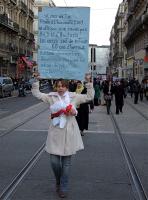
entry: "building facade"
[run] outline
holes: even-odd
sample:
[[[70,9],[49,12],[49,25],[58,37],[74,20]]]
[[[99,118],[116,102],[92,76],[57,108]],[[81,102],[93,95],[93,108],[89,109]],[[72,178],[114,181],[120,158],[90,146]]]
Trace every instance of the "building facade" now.
[[[105,77],[105,79],[106,79],[108,67],[109,59],[109,52],[110,46],[106,45],[99,46],[95,44],[90,44],[89,47],[89,71],[91,71],[94,78],[95,77],[99,76],[101,79],[101,77]]]
[[[131,65],[133,69],[133,77],[140,81],[141,82],[144,78],[148,77],[148,1],[146,0],[138,0],[136,1],[132,0],[128,0],[128,15],[127,19],[128,27],[128,31],[124,39],[124,42],[126,46],[127,50],[127,66]]]
[[[45,6],[54,7],[56,6],[54,2],[51,0],[35,0],[34,9],[34,22],[33,26],[34,40],[35,38],[34,43],[35,41],[34,45],[33,56],[33,60],[35,61],[36,65],[34,65],[33,70],[35,73],[38,70],[37,61],[38,44],[38,13],[40,9]]]
[[[114,72],[117,77],[122,77],[128,79],[135,78],[140,82],[144,79],[148,79],[148,0],[124,0],[119,6],[113,28],[114,31],[111,31],[110,41],[111,45],[110,54],[110,62],[109,62],[111,70]]]
[[[124,1],[120,4],[119,5],[118,10],[115,18],[115,22],[112,28],[110,38],[110,54],[109,64],[110,72],[112,75],[113,76],[121,78],[124,77],[125,61],[125,53],[124,55],[125,47],[123,41],[124,33],[125,29],[124,31],[125,12],[126,6],[126,1]]]
[[[28,74],[30,74],[31,68],[32,66],[30,60],[32,56],[32,52],[34,40],[33,29],[33,21],[34,17],[33,8],[34,0],[0,0],[0,75],[3,76],[5,75],[13,77],[16,76],[24,76],[24,78],[27,78]]]

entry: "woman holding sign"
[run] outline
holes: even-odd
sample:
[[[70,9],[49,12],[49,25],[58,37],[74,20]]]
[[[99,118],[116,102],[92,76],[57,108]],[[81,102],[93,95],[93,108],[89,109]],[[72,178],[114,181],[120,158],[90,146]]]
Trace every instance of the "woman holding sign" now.
[[[78,125],[75,118],[77,112],[76,108],[79,104],[87,102],[94,98],[94,94],[93,85],[90,81],[90,75],[86,75],[85,80],[86,78],[87,84],[86,83],[87,90],[87,94],[78,94],[68,91],[68,81],[61,79],[57,80],[56,85],[57,92],[50,92],[49,94],[41,93],[39,90],[39,82],[37,81],[33,83],[32,88],[32,94],[36,97],[44,102],[48,103],[50,105],[51,117],[46,144],[45,150],[50,154],[51,166],[53,170],[56,180],[56,190],[59,196],[62,198],[66,197],[68,189],[68,181],[69,173],[71,162],[71,158],[73,154],[76,154],[76,152],[84,148],[83,144]],[[37,76],[37,80],[39,80],[40,76]]]

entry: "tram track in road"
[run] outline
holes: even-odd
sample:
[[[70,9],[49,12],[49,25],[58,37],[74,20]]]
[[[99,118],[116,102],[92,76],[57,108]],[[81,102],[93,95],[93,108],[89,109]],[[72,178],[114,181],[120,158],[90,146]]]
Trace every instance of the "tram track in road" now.
[[[31,156],[29,152],[29,154],[28,153],[26,154],[28,158],[26,158],[19,162],[21,163],[22,161],[24,162],[21,167],[16,167],[18,168],[14,173],[12,169],[12,175],[8,177],[8,181],[4,186],[0,192],[0,200],[9,200],[9,197],[12,195],[19,185],[31,170],[37,163],[44,151],[45,144],[41,143],[40,143],[38,147],[34,147],[30,150],[32,151],[33,148],[33,152],[34,151]],[[11,128],[7,130],[1,135],[0,134],[0,139],[4,138],[7,139],[6,135],[9,135],[18,128],[27,123],[46,111],[47,109],[47,107],[46,107],[39,112],[31,116],[17,124]],[[12,142],[12,137],[19,137],[14,135],[16,134],[12,134],[11,139]],[[16,148],[18,148],[18,146],[20,145],[16,144]],[[3,144],[4,144],[4,140],[1,140]],[[23,138],[21,133],[21,137]],[[18,141],[20,142],[19,138]],[[24,136],[27,137],[27,136],[28,135]],[[23,141],[22,145],[24,143]],[[30,147],[30,145],[27,146]],[[14,142],[10,143],[11,144]],[[36,144],[35,146],[37,146]],[[30,151],[26,151],[28,152]]]
[[[135,195],[136,200],[148,200],[148,198],[147,196],[144,188],[139,175],[138,173],[135,165],[131,155],[128,149],[124,139],[122,135],[122,133],[114,116],[112,112],[111,111],[110,117],[113,123],[114,129],[120,144],[125,160],[129,171],[134,188],[133,191]],[[145,118],[143,115],[142,116]]]
[[[0,195],[0,200],[9,200],[9,197],[14,193],[16,189],[23,180],[25,177],[37,163],[40,158],[44,152],[44,150],[45,144],[43,144],[36,152],[32,157],[20,171],[12,180],[10,184],[7,186],[5,188]]]
[[[0,138],[1,138],[9,134],[18,128],[25,124],[31,120],[35,118],[39,115],[47,110],[47,108],[44,109],[38,113],[34,114],[33,116],[29,117],[21,122],[12,127],[5,131],[1,134],[0,133]]]
[[[129,100],[126,101],[127,105],[130,105],[128,106],[132,107],[132,109],[139,113],[145,120],[148,120],[148,116],[147,116],[143,113],[130,102],[129,101]],[[146,105],[146,104],[145,103],[145,105]],[[148,110],[148,109],[147,108],[147,110]]]

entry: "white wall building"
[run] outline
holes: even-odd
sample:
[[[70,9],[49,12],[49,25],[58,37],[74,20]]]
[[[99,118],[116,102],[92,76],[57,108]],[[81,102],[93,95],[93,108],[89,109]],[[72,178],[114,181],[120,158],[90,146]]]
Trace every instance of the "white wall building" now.
[[[109,52],[110,46],[106,45],[98,46],[94,44],[90,44],[89,47],[89,71],[91,71],[93,75],[93,77],[96,77],[98,75],[106,75],[106,73],[109,63]]]
[[[34,9],[34,22],[33,26],[34,36],[35,41],[33,55],[33,60],[36,61],[37,64],[37,58],[38,42],[38,13],[39,9],[40,9],[45,6],[54,7],[55,7],[55,5],[53,1],[51,0],[35,0]],[[37,66],[35,66],[34,71],[37,70]]]

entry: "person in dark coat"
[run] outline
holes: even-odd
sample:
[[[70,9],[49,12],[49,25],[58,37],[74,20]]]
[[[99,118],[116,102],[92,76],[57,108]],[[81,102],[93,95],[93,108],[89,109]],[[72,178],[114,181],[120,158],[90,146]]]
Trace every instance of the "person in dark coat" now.
[[[134,104],[137,104],[138,102],[139,95],[140,89],[140,85],[138,80],[136,80],[133,86],[134,92]]]
[[[69,91],[71,92],[75,92],[77,85],[75,81],[73,80],[72,79],[69,83]]]
[[[94,105],[97,106],[100,104],[100,82],[95,82],[94,85],[95,94],[94,97]]]
[[[84,136],[84,130],[88,130],[89,116],[89,103],[82,103],[84,104],[80,104],[80,105],[77,109],[78,112],[76,118],[78,125],[80,130],[81,136]],[[86,94],[87,92],[87,90],[85,86],[82,86],[84,85],[80,82],[82,81],[78,81],[76,91],[77,94]]]
[[[124,103],[124,99],[126,95],[125,94],[124,87],[122,81],[118,81],[115,85],[113,90],[115,97],[116,112],[116,114],[119,114],[119,110],[122,114],[122,110]]]
[[[110,110],[112,97],[113,91],[113,86],[111,81],[105,81],[103,89],[104,97],[105,103],[106,101],[107,114],[110,114]]]

